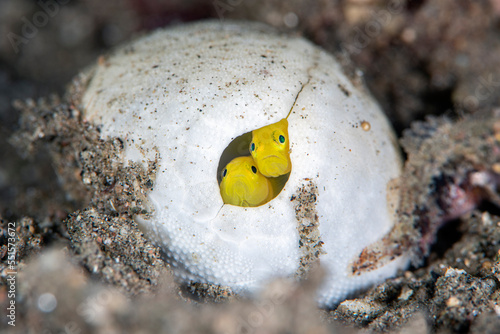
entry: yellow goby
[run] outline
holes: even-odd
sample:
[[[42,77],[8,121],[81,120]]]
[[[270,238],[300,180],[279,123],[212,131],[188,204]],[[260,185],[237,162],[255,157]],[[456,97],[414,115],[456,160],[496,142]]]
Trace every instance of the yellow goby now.
[[[277,122],[252,131],[252,140],[249,149],[259,171],[266,177],[277,177],[289,173],[291,170],[292,165],[289,150],[288,123],[287,117]]]
[[[274,194],[271,182],[264,176],[260,173],[252,157],[248,156],[236,157],[228,163],[221,173],[222,180],[220,184],[220,192],[224,203],[238,206],[249,207],[259,206],[266,203],[272,199]]]

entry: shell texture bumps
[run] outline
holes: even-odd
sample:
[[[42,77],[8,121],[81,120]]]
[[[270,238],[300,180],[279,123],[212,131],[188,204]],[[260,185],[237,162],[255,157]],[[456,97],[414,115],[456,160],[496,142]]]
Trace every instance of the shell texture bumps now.
[[[120,137],[125,143],[124,161],[147,162],[158,158],[159,165],[154,188],[148,195],[152,210],[149,218],[137,218],[156,242],[163,247],[180,279],[228,286],[237,292],[254,292],[273,277],[302,277],[318,259],[328,273],[318,293],[318,302],[324,306],[331,306],[358,290],[384,279],[406,265],[407,259],[403,256],[375,270],[353,275],[349,263],[359,258],[361,250],[379,239],[392,228],[395,218],[394,195],[387,185],[401,174],[401,160],[392,129],[376,103],[352,84],[334,58],[304,39],[284,36],[261,24],[207,21],[157,31],[120,48],[96,68],[83,99],[85,118],[101,126],[103,138]],[[262,206],[248,208],[222,204],[217,177],[220,173],[219,161],[226,147],[238,136],[278,121],[288,115],[292,169],[287,182],[278,196]],[[371,124],[369,129],[360,125],[364,122]],[[242,148],[248,152],[248,142]]]

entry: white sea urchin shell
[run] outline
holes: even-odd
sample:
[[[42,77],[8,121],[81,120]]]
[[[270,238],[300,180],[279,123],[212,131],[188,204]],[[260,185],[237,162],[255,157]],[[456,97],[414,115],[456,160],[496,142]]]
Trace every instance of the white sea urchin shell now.
[[[254,291],[273,277],[300,276],[318,257],[328,274],[318,293],[319,304],[326,306],[337,303],[350,294],[392,275],[407,263],[405,256],[398,258],[376,270],[353,275],[349,268],[364,247],[380,239],[394,224],[396,209],[388,198],[396,198],[388,189],[388,182],[401,174],[401,160],[393,132],[384,115],[372,98],[356,88],[344,74],[334,58],[304,39],[283,36],[261,24],[210,21],[160,30],[124,46],[97,67],[83,99],[85,118],[101,125],[103,138],[118,136],[126,143],[125,160],[148,162],[159,155],[159,166],[154,187],[148,197],[154,209],[151,218],[142,222],[153,239],[164,248],[180,279],[228,286],[237,292]],[[293,110],[288,120],[292,167],[289,179],[281,193],[267,204],[252,209],[222,204],[217,180],[218,164],[223,151],[235,137],[275,122],[286,116],[293,105]]]

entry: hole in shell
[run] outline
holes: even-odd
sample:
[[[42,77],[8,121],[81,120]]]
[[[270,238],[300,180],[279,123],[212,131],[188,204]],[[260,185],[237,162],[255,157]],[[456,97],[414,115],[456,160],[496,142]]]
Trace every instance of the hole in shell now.
[[[252,132],[250,131],[239,136],[230,142],[223,152],[220,158],[217,170],[217,179],[219,186],[222,180],[222,172],[228,163],[232,161],[234,158],[244,156],[251,156],[249,148],[250,144],[252,140]],[[284,187],[289,178],[290,174],[291,173],[287,173],[278,177],[269,177],[273,190],[274,195],[270,200],[266,202],[261,204],[262,205],[266,204],[271,200],[278,196]]]

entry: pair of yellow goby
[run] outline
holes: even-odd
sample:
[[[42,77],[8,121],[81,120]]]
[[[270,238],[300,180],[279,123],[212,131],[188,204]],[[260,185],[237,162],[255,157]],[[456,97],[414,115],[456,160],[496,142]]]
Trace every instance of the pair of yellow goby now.
[[[291,172],[291,162],[289,153],[288,120],[285,118],[277,122],[252,131],[252,139],[249,149],[252,156],[244,156],[235,158],[226,165],[222,172],[222,180],[220,184],[220,190],[224,203],[238,206],[253,207],[266,203],[276,195],[270,178],[274,178]]]

